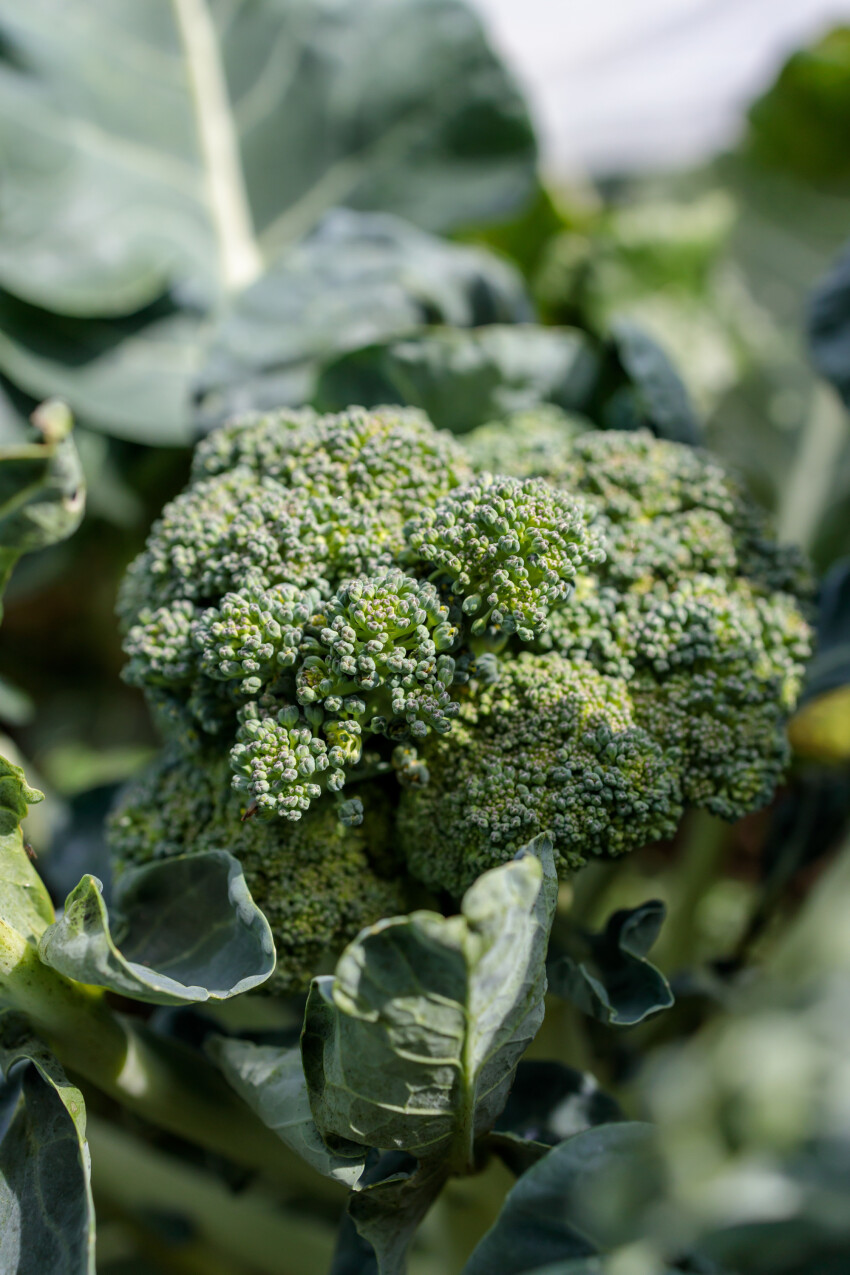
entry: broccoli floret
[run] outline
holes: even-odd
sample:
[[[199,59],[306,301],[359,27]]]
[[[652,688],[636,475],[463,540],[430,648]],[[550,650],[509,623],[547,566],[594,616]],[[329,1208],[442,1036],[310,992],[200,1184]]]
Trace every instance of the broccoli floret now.
[[[586,505],[536,479],[519,480],[486,474],[452,492],[411,520],[405,530],[408,548],[402,559],[414,569],[426,571],[430,580],[447,585],[452,595],[461,598],[463,614],[474,617],[470,630],[475,637],[490,632],[507,637],[515,633],[528,642],[544,629],[550,610],[568,600],[578,569],[601,560],[604,554],[590,529]]]
[[[582,867],[592,855],[615,855],[672,834],[682,813],[678,768],[669,764],[660,747],[636,722],[628,686],[622,679],[601,675],[586,662],[571,663],[555,653],[537,655],[525,652],[502,664],[501,679],[465,701],[459,726],[448,737],[433,737],[420,749],[429,782],[407,786],[400,802],[399,825],[411,872],[426,884],[459,896],[481,872],[513,856],[529,837],[546,830],[553,836],[558,866],[564,872]]]
[[[304,990],[319,967],[325,965],[363,926],[404,910],[408,903],[404,879],[392,853],[391,806],[377,784],[358,785],[363,821],[356,827],[344,825],[330,800],[316,804],[308,819],[297,823],[243,819],[244,803],[231,787],[226,757],[211,752],[187,756],[170,747],[123,793],[109,821],[108,836],[119,868],[169,856],[225,848],[240,860],[253,898],[269,919],[279,956],[276,972],[266,991],[289,992]]]

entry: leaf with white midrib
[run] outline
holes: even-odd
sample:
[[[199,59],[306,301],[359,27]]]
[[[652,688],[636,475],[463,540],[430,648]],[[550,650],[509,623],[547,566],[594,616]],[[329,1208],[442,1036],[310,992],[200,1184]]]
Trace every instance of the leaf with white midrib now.
[[[439,1156],[455,1171],[465,1171],[474,1160],[474,1140],[491,1128],[506,1098],[516,1064],[542,1021],[545,986],[545,954],[557,890],[550,842],[540,837],[523,857],[485,873],[465,895],[460,916],[447,918],[426,911],[384,921],[364,931],[344,952],[334,976],[313,981],[305,1015],[302,1049],[314,1120],[326,1140],[340,1139],[407,1151],[424,1161]]]

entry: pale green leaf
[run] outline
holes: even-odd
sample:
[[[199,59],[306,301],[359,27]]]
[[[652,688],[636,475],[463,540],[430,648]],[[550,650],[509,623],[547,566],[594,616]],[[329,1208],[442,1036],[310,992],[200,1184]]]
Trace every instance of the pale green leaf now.
[[[365,1150],[351,1143],[348,1156],[338,1147],[333,1153],[323,1142],[312,1115],[299,1047],[287,1049],[217,1036],[207,1043],[207,1049],[231,1085],[267,1126],[314,1169],[351,1187],[355,1186],[364,1170]]]
[[[486,873],[465,893],[459,916],[445,918],[433,912],[417,912],[370,926],[343,952],[334,976],[313,981],[305,1014],[302,1049],[313,1114],[321,1134],[331,1146],[335,1138],[410,1152],[422,1161],[437,1158],[449,1170],[464,1171],[474,1160],[474,1140],[492,1127],[505,1102],[518,1061],[542,1022],[546,948],[557,894],[551,843],[541,836],[518,858]]]
[[[98,879],[87,874],[67,898],[63,915],[40,937],[39,954],[43,961],[68,977],[150,1003],[169,1004],[225,999],[259,986],[271,975],[276,961],[269,923],[253,902],[237,860],[222,850],[157,861],[125,872],[117,887],[112,928]]]

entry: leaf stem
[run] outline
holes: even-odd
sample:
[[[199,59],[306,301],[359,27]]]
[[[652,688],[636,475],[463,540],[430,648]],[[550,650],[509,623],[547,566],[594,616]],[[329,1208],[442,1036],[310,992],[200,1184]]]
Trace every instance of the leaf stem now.
[[[217,1071],[201,1054],[177,1042],[159,1037],[131,1019],[113,1013],[100,990],[71,981],[42,963],[35,949],[19,934],[0,920],[0,1002],[20,1011],[55,1053],[65,1068],[132,1111],[166,1130],[233,1161],[264,1172],[284,1189],[340,1202],[345,1198],[343,1188],[307,1168],[242,1102]]]
[[[782,543],[795,543],[810,550],[828,501],[841,451],[848,437],[847,415],[836,393],[826,384],[818,384],[815,389],[809,414],[803,429],[796,457],[777,517],[777,535]]]

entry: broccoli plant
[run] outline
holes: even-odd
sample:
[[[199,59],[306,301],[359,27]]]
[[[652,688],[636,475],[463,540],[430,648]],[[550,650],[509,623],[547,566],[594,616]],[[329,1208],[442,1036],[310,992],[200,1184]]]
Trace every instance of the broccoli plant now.
[[[249,1192],[237,1239],[259,1270],[324,1269],[395,1275],[459,1269],[521,1275],[564,1260],[575,1275],[601,1271],[602,1256],[629,1250],[631,1230],[651,1239],[652,1272],[705,1270],[698,1210],[662,1173],[681,1156],[681,1132],[652,1086],[646,1091],[660,1131],[630,1120],[585,1070],[525,1054],[546,1047],[546,991],[609,1027],[635,1027],[674,1005],[674,986],[648,959],[665,915],[661,901],[617,909],[598,933],[574,921],[558,900],[581,891],[586,868],[674,836],[688,807],[731,821],[768,803],[788,761],[785,721],[795,707],[810,647],[811,582],[800,554],[776,543],[742,489],[708,454],[643,433],[596,432],[550,408],[473,430],[462,445],[414,410],[353,408],[335,416],[288,410],[231,422],[198,444],[188,487],[165,508],[119,594],[129,682],[143,690],[164,738],[158,758],[122,792],[109,821],[115,884],[85,874],[58,913],[27,853],[21,823],[38,794],[16,764],[0,763],[0,1273],[94,1275],[94,1220],[86,1105],[93,1093],[94,1166],[116,1148],[99,1125],[103,1099],[204,1152],[274,1183],[287,1208],[266,1213]],[[11,458],[2,532],[6,575],[21,552],[69,534],[81,515],[82,491],[66,413],[54,405],[37,418],[46,440]],[[431,1257],[410,1245],[433,1206],[451,1211],[452,1189],[507,1171],[519,1178],[497,1222],[488,1196],[480,1225]],[[238,996],[270,1011],[271,1032],[226,1011]],[[208,1015],[188,1019],[193,1049],[163,1013],[199,1004]],[[334,1251],[329,1226],[348,1190],[348,1206]],[[315,1216],[306,1231],[294,1217],[305,1191]],[[598,1213],[604,1196],[616,1201],[617,1225]],[[594,1185],[593,1211],[578,1198],[584,1181]],[[640,1189],[623,1195],[623,1172],[639,1177]],[[674,1206],[687,1222],[678,1230],[663,1219]]]
[[[521,432],[508,423],[480,427],[460,443],[412,409],[350,410],[337,416],[285,411],[233,422],[198,444],[188,488],[166,508],[124,582],[119,605],[128,659],[125,678],[144,689],[167,743],[161,759],[125,794],[111,821],[111,840],[119,865],[225,847],[240,858],[254,896],[273,924],[278,950],[277,988],[307,988],[318,958],[415,896],[417,884],[457,900],[483,871],[507,861],[536,834],[549,833],[559,874],[673,835],[687,805],[733,820],[769,801],[788,759],[784,721],[794,706],[810,644],[807,573],[798,552],[775,544],[745,493],[708,454],[643,433],[587,432],[552,410],[524,415]]]

